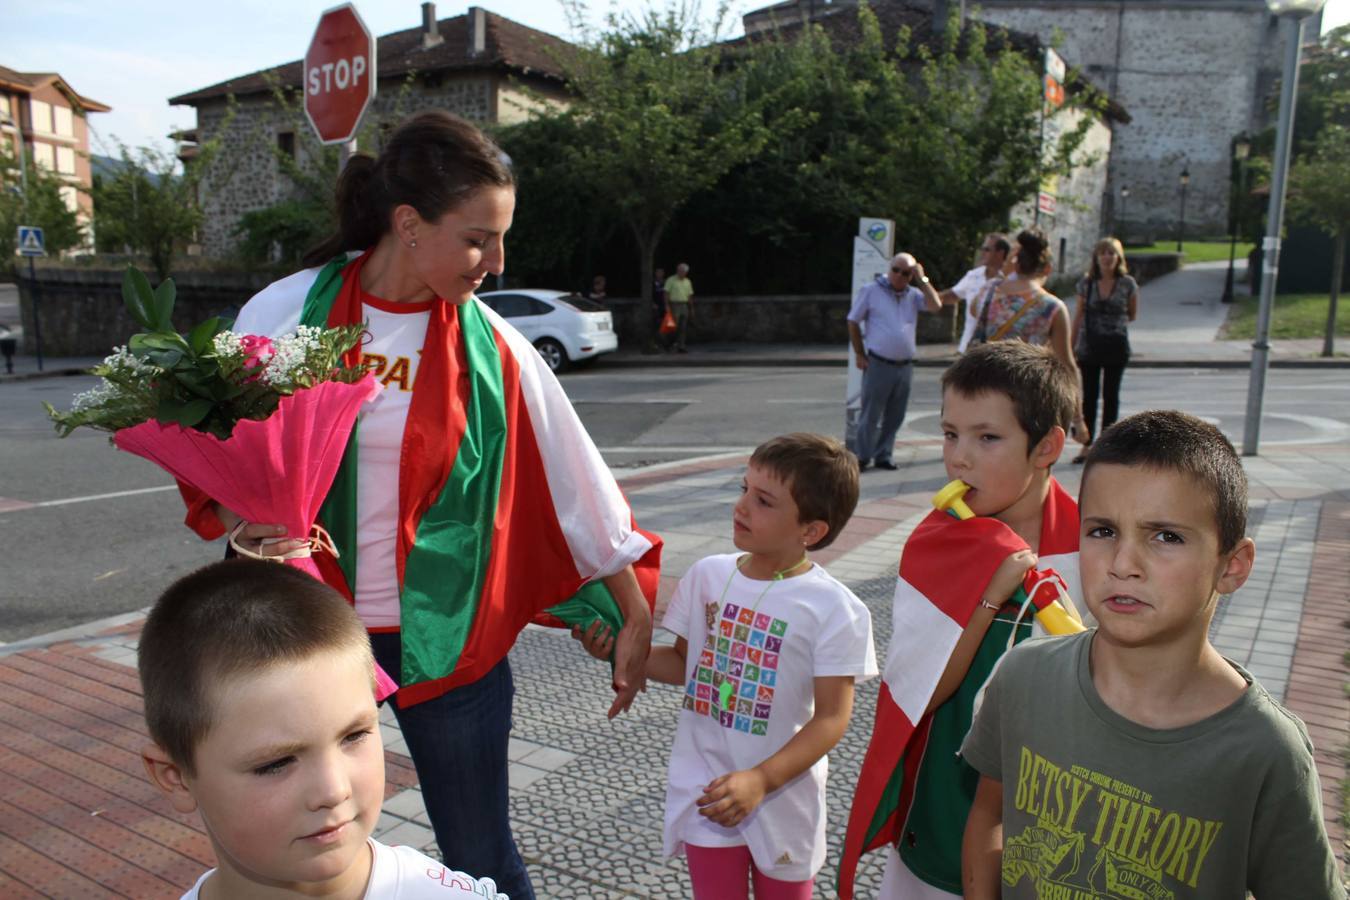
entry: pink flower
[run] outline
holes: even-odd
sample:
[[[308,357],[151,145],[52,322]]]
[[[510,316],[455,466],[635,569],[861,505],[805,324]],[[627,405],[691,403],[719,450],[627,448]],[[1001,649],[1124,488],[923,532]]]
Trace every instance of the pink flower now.
[[[272,340],[266,336],[252,335],[244,335],[240,340],[241,351],[244,356],[244,369],[253,369],[265,365],[276,352]]]

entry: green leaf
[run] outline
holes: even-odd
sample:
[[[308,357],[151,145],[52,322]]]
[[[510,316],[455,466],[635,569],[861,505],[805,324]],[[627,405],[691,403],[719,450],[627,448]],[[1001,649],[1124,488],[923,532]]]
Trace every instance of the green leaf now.
[[[144,273],[132,266],[128,266],[122,282],[122,293],[125,306],[132,317],[142,326],[153,331],[157,330],[152,310],[154,302],[154,294]]]
[[[190,331],[187,337],[187,342],[193,353],[199,356],[203,356],[211,349],[213,339],[221,330],[221,320],[218,316],[202,321]]]
[[[166,398],[159,403],[156,413],[156,419],[162,423],[176,423],[185,428],[193,428],[209,415],[214,405],[211,400],[203,399],[192,400],[182,403]]]
[[[151,309],[156,331],[169,332],[173,331],[172,322],[172,314],[176,297],[176,288],[172,278],[165,278],[154,291]]]

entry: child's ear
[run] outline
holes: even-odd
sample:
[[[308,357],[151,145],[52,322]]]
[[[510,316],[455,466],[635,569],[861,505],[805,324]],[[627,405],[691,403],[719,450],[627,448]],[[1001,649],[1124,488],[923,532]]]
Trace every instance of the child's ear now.
[[[143,746],[141,752],[142,761],[150,781],[163,793],[177,812],[187,814],[196,811],[197,804],[186,781],[183,771],[159,745],[150,743]]]
[[[1061,427],[1057,425],[1052,427],[1036,446],[1031,454],[1034,467],[1047,469],[1057,461],[1063,450],[1066,440],[1066,431]]]
[[[802,540],[803,550],[816,544],[825,538],[829,531],[829,526],[827,522],[823,520],[815,520],[805,524],[802,533]]]
[[[1243,537],[1233,549],[1223,556],[1225,556],[1215,590],[1222,595],[1231,594],[1243,585],[1250,575],[1254,565],[1255,545],[1251,538]]]

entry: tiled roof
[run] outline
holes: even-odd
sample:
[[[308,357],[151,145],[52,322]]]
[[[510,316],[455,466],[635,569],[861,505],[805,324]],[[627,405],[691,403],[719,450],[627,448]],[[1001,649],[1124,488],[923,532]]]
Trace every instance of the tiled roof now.
[[[562,39],[484,10],[485,30],[485,50],[477,55],[471,54],[470,16],[466,14],[439,20],[438,31],[443,40],[432,47],[423,47],[423,30],[420,26],[378,37],[376,54],[379,78],[401,77],[413,71],[424,72],[501,69],[558,80],[563,76],[554,55],[568,52],[573,46]],[[170,105],[191,105],[230,94],[243,95],[272,90],[273,80],[284,86],[299,87],[302,82],[302,59],[290,62],[171,98]]]
[[[85,110],[93,112],[107,112],[112,109],[105,104],[79,94],[56,72],[20,72],[4,66],[0,66],[0,86],[6,86],[26,92],[30,92],[52,82],[57,82],[59,87]]]

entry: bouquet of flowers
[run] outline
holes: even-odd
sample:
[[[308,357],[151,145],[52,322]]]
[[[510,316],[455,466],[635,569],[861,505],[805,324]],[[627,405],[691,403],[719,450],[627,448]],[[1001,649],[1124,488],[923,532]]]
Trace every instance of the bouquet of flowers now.
[[[278,338],[234,333],[225,319],[210,318],[182,335],[170,324],[177,290],[170,278],[152,290],[146,275],[129,266],[122,283],[123,300],[131,316],[145,329],[92,370],[102,379],[96,387],[76,396],[70,410],[63,413],[44,403],[62,438],[81,426],[112,432],[117,448],[150,460],[185,484],[239,515],[242,522],[282,523],[290,537],[308,538],[310,545],[284,561],[320,577],[309,552],[319,546],[337,555],[315,521],[342,459],[360,406],[380,391],[380,384],[361,366],[344,363],[344,355],[359,343],[364,329],[361,325],[324,329],[300,326],[295,333]],[[382,697],[393,691],[393,682],[380,671]],[[231,545],[244,555],[257,556],[236,542],[238,527],[230,535]]]

